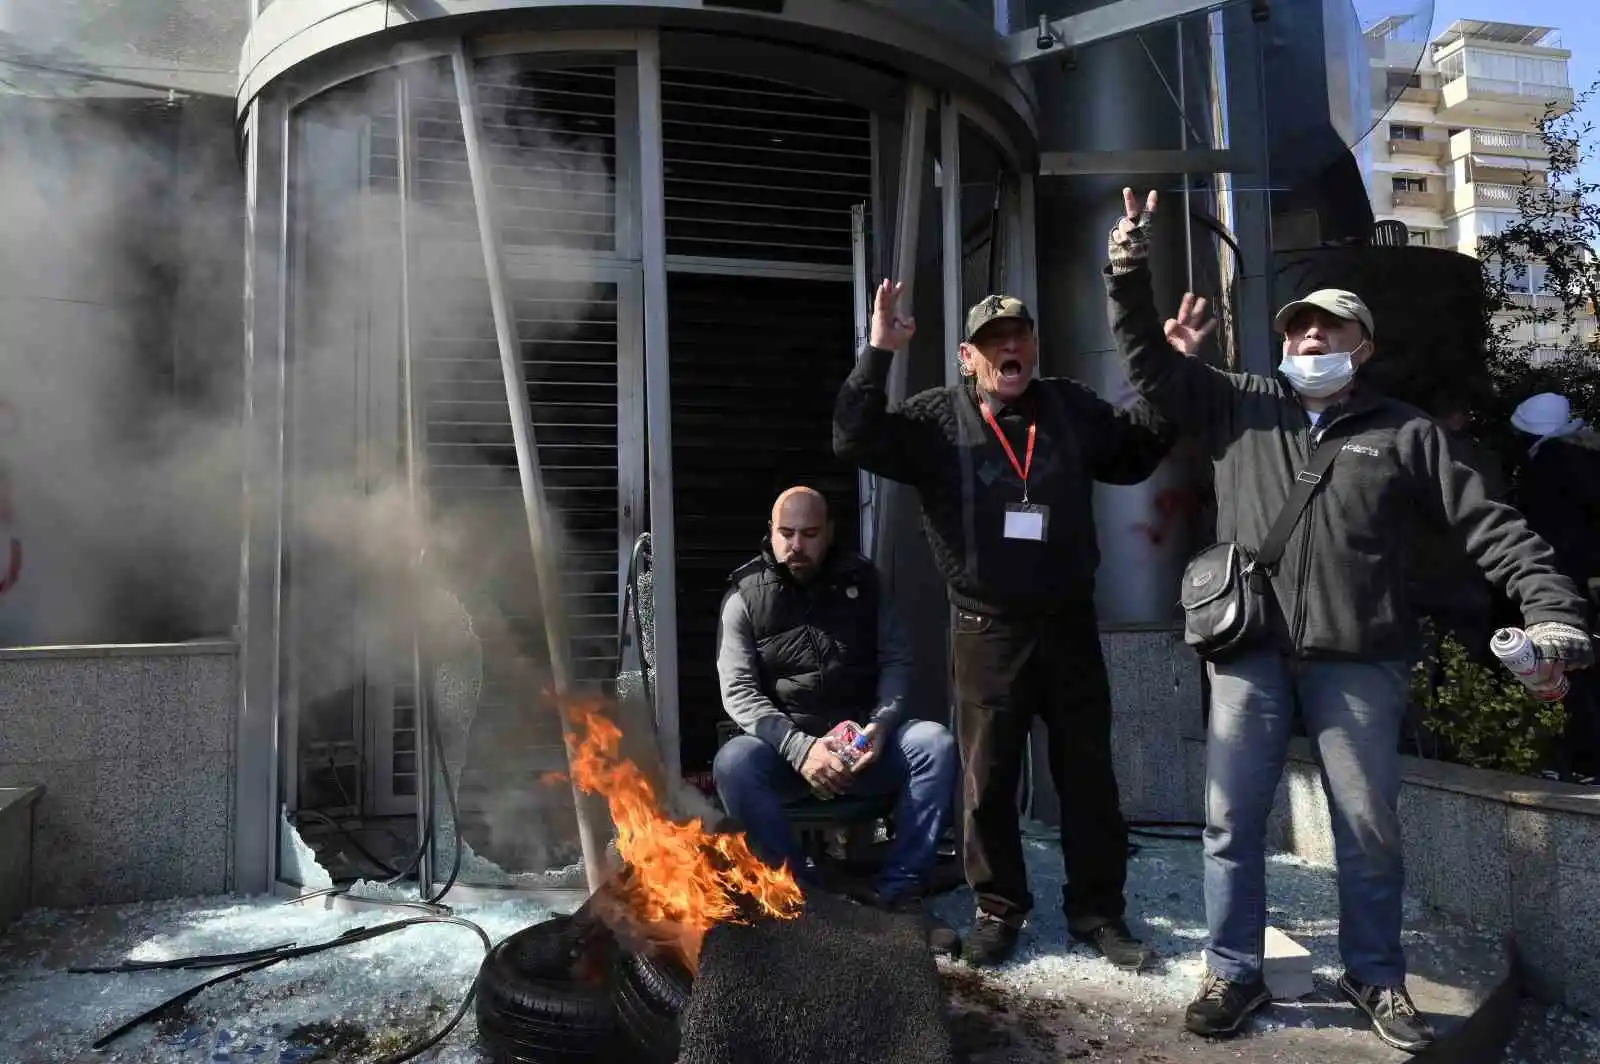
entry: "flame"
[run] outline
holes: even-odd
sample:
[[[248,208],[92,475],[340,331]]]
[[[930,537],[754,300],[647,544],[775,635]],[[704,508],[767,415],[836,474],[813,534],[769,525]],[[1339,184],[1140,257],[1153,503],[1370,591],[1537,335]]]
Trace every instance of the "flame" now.
[[[762,914],[789,920],[798,916],[804,896],[787,868],[773,869],[754,856],[743,833],[714,834],[706,831],[698,818],[679,823],[667,817],[649,779],[635,763],[619,755],[622,732],[592,701],[575,701],[566,708],[571,773],[581,789],[606,797],[617,833],[617,850],[629,867],[628,874],[612,881],[611,889],[619,893],[620,914],[648,938],[675,947],[690,970],[696,972],[703,935],[719,922],[740,922],[742,905],[750,903]]]

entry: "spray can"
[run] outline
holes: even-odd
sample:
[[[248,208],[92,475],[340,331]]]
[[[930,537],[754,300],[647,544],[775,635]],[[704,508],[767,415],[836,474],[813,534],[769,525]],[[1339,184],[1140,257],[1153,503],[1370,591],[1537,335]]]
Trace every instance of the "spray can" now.
[[[1514,674],[1539,700],[1556,701],[1564,698],[1570,688],[1570,680],[1563,674],[1552,684],[1547,678],[1549,669],[1540,659],[1536,648],[1522,629],[1512,627],[1497,629],[1491,640],[1490,649],[1506,668]]]

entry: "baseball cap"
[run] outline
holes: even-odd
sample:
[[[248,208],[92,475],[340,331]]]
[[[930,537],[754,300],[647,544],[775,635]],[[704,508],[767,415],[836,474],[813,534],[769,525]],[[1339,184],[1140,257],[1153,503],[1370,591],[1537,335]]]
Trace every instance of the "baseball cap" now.
[[[965,342],[971,342],[976,334],[984,327],[994,321],[1002,319],[1016,319],[1024,321],[1031,327],[1034,323],[1031,314],[1025,304],[1015,297],[999,295],[989,295],[969,309],[966,317]]]
[[[1362,299],[1351,291],[1337,289],[1320,289],[1288,304],[1279,310],[1274,320],[1274,327],[1277,332],[1284,333],[1289,323],[1297,313],[1306,308],[1318,308],[1343,319],[1358,322],[1364,326],[1369,337],[1376,337],[1371,312]]]

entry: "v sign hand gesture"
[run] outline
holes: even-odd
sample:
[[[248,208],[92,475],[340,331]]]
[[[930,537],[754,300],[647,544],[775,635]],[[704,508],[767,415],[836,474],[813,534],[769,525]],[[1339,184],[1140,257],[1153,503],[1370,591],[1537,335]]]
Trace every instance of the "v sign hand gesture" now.
[[[1128,273],[1148,258],[1148,229],[1157,208],[1158,194],[1153,189],[1148,193],[1142,211],[1132,188],[1123,188],[1124,214],[1111,232],[1108,247],[1108,255],[1114,274]]]

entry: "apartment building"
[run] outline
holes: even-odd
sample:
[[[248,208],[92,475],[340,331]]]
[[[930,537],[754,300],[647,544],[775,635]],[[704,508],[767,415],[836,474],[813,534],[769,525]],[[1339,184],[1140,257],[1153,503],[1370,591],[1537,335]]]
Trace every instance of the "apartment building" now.
[[[1569,80],[1569,55],[1553,28],[1498,22],[1458,20],[1425,44],[1403,40],[1401,19],[1388,19],[1366,30],[1374,77],[1374,98],[1378,105],[1400,93],[1369,136],[1365,154],[1369,194],[1376,219],[1403,222],[1410,244],[1449,248],[1476,257],[1481,237],[1500,232],[1518,217],[1519,191],[1526,184],[1544,185],[1549,162],[1536,128],[1550,104],[1569,110],[1575,94]],[[1527,306],[1560,304],[1544,291],[1543,267],[1534,266],[1517,279],[1526,288],[1517,298]],[[1559,325],[1523,328],[1513,341],[1555,349],[1565,344]],[[1596,326],[1592,316],[1578,326],[1590,334]]]

